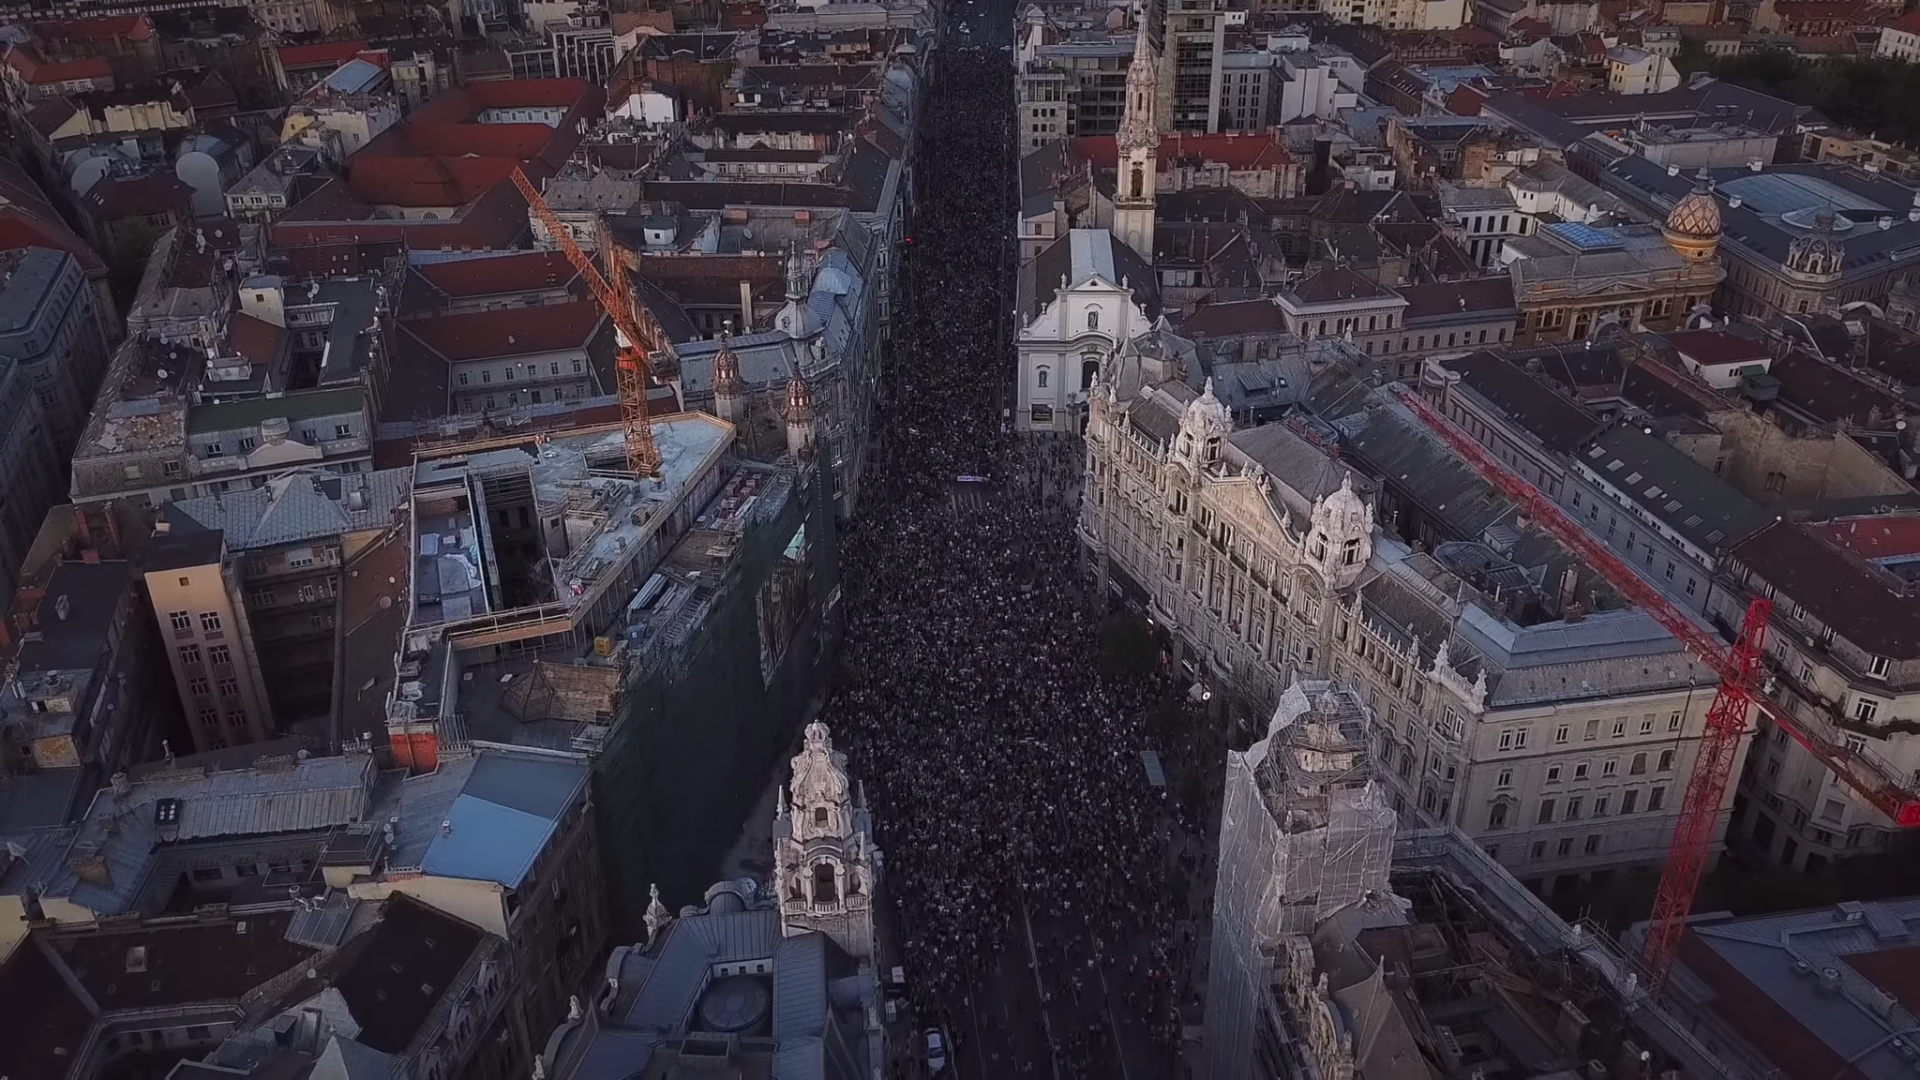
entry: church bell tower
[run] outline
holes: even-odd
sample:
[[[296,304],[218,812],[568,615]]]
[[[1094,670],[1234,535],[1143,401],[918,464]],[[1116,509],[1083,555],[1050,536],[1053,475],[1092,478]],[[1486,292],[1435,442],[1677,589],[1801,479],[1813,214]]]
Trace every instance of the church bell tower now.
[[[1136,49],[1127,74],[1125,113],[1116,137],[1118,175],[1113,234],[1150,264],[1153,260],[1157,150],[1160,139],[1157,113],[1158,103],[1159,63],[1144,27],[1137,34]]]

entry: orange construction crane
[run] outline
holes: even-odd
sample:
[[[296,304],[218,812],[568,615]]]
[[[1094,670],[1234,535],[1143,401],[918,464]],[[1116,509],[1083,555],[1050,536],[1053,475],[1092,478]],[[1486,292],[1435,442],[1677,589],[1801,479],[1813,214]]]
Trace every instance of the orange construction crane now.
[[[1604,576],[1610,584],[1669,631],[1702,662],[1713,668],[1722,681],[1708,714],[1698,758],[1689,777],[1655,901],[1642,958],[1655,988],[1663,984],[1672,964],[1709,854],[1722,802],[1746,726],[1750,706],[1762,712],[1821,761],[1859,795],[1902,828],[1920,825],[1920,797],[1905,789],[1889,767],[1864,752],[1833,743],[1759,695],[1764,639],[1773,603],[1763,596],[1751,599],[1741,630],[1731,647],[1724,646],[1571,519],[1543,493],[1509,469],[1411,389],[1396,386],[1400,398],[1419,420],[1544,528]]]
[[[651,315],[638,307],[627,290],[612,287],[588,255],[574,241],[569,230],[545,202],[538,189],[518,167],[511,174],[513,182],[546,227],[549,235],[587,282],[590,290],[613,322],[620,339],[616,365],[618,395],[625,432],[626,467],[638,476],[657,476],[661,458],[652,437],[648,406],[649,356],[667,346],[665,335]],[[614,276],[624,279],[624,272],[616,266]]]

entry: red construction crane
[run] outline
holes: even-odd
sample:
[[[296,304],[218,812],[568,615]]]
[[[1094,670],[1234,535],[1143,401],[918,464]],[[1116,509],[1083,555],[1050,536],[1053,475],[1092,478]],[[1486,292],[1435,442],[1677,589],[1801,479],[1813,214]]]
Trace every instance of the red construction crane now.
[[[657,476],[661,458],[652,437],[648,407],[649,356],[666,347],[666,338],[654,318],[632,301],[630,294],[609,284],[589,256],[574,241],[569,230],[545,202],[537,188],[518,167],[511,174],[513,182],[546,227],[549,235],[586,281],[590,290],[613,322],[620,338],[616,362],[617,388],[625,434],[627,468],[638,476]],[[617,256],[609,249],[609,258],[617,263]],[[616,277],[624,277],[620,269],[614,269]]]
[[[1716,671],[1722,681],[1708,714],[1699,754],[1688,781],[1661,878],[1642,957],[1655,987],[1663,982],[1671,966],[1709,853],[1719,812],[1751,706],[1762,711],[1863,798],[1902,827],[1920,826],[1920,797],[1905,789],[1885,765],[1868,755],[1831,742],[1758,695],[1756,688],[1761,673],[1764,639],[1773,604],[1759,596],[1750,602],[1740,633],[1730,648],[1725,647],[1566,515],[1543,493],[1499,462],[1487,450],[1408,387],[1395,386],[1401,401],[1432,431],[1472,465],[1490,483],[1521,506],[1532,519],[1602,575],[1611,585],[1680,640],[1689,652]]]

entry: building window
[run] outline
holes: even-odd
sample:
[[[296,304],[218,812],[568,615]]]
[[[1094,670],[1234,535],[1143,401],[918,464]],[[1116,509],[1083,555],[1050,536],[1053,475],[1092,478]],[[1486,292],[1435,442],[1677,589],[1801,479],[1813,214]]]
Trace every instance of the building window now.
[[[1584,847],[1584,853],[1588,855],[1593,855],[1599,853],[1601,846],[1602,839],[1601,834],[1590,834],[1585,838]]]
[[[1877,678],[1884,678],[1889,674],[1890,662],[1889,658],[1878,656],[1869,657],[1868,675]]]
[[[188,678],[188,692],[194,696],[206,696],[210,691],[209,681],[205,678],[198,676]]]
[[[1864,721],[1874,721],[1877,717],[1877,712],[1879,703],[1875,700],[1863,697],[1856,699],[1854,707],[1854,715],[1856,719]]]
[[[199,665],[202,661],[202,654],[199,646],[195,645],[181,646],[177,651],[182,664],[188,666]]]
[[[1512,787],[1513,777],[1513,770],[1510,768],[1502,768],[1497,774],[1495,787],[1503,789]]]
[[[1633,813],[1637,810],[1639,791],[1635,789],[1629,789],[1621,793],[1621,814],[1625,815]]]
[[[1602,764],[1601,778],[1608,778],[1614,777],[1617,773],[1618,759],[1606,759]]]
[[[1494,830],[1504,829],[1507,825],[1508,804],[1503,801],[1496,801],[1489,807],[1488,822],[1488,830]]]
[[[200,617],[201,631],[209,633],[221,631],[222,625],[221,616],[216,612],[201,612]]]
[[[223,698],[230,698],[237,697],[239,693],[239,685],[237,679],[229,677],[220,679],[218,684],[220,693]]]
[[[1556,806],[1556,800],[1552,798],[1542,799],[1539,806],[1537,818],[1537,824],[1544,824],[1551,823],[1554,819],[1554,814]]]
[[[223,644],[210,645],[207,653],[209,661],[216,665],[222,665],[230,663],[230,651],[228,646]]]
[[[1657,761],[1656,770],[1660,772],[1667,772],[1672,770],[1675,755],[1675,751],[1670,749],[1661,751]]]
[[[1587,780],[1589,773],[1589,764],[1585,762],[1579,762],[1574,767],[1573,780],[1577,782]]]
[[[177,631],[190,631],[192,627],[192,621],[190,613],[186,611],[175,611],[170,614],[169,618],[173,629]]]
[[[1647,756],[1645,752],[1634,754],[1630,762],[1629,775],[1645,775],[1647,764]]]
[[[1648,791],[1647,812],[1654,812],[1663,809],[1665,787],[1653,787]]]

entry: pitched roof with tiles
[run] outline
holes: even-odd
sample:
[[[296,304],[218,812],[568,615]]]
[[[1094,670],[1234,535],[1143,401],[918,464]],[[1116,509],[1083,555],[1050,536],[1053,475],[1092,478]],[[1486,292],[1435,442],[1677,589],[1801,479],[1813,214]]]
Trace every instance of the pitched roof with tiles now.
[[[538,291],[568,285],[580,274],[562,252],[535,251],[466,259],[456,259],[411,265],[410,271],[439,292],[450,298],[473,298]]]
[[[1423,319],[1434,319],[1463,315],[1484,315],[1516,311],[1516,305],[1510,277],[1502,275],[1458,281],[1428,283],[1402,287],[1395,291],[1409,303],[1402,313],[1402,323]]]
[[[9,1029],[32,1036],[0,1039],[0,1072],[13,1080],[65,1080],[93,1024],[92,1009],[69,979],[56,958],[35,936],[20,944],[0,969],[0,1015],[6,1016]]]
[[[451,314],[404,324],[403,329],[443,359],[452,363],[583,349],[593,339],[605,317],[597,302],[585,300],[538,307],[538,318],[530,317],[530,309],[511,309]]]
[[[49,62],[40,57],[36,51],[27,46],[19,45],[7,51],[6,61],[28,85],[42,86],[74,81],[112,78],[112,72],[109,62],[103,55],[67,61]]]
[[[1867,652],[1896,660],[1920,659],[1920,598],[1909,594],[1899,578],[1840,548],[1823,542],[1814,530],[1800,523],[1778,520],[1733,547],[1734,557],[1783,595],[1802,607],[1818,622]]]
[[[48,938],[48,943],[76,980],[101,1007],[108,1010],[177,1007],[237,1000],[262,983],[307,961],[318,950],[288,941],[284,935],[294,913],[275,910],[232,920],[152,925],[144,924]]]
[[[152,23],[144,13],[37,22],[30,24],[30,29],[36,38],[46,41],[92,41],[116,39],[139,42],[151,39],[155,35]]]
[[[1271,300],[1259,299],[1206,305],[1195,311],[1180,324],[1180,331],[1187,336],[1203,334],[1211,338],[1282,332],[1286,330],[1284,313]]]
[[[133,177],[108,177],[97,181],[80,200],[83,208],[100,217],[111,218],[184,212],[190,204],[192,189],[171,173],[156,171]]]
[[[336,66],[351,60],[368,47],[364,40],[350,40],[281,46],[275,52],[283,68]]]

